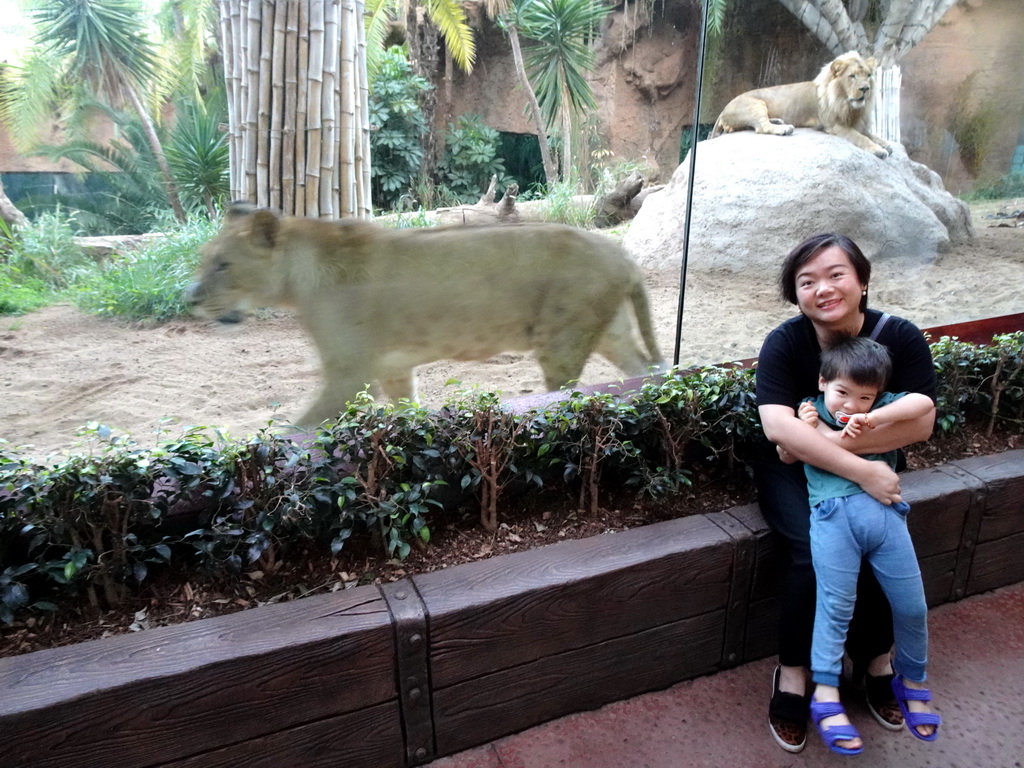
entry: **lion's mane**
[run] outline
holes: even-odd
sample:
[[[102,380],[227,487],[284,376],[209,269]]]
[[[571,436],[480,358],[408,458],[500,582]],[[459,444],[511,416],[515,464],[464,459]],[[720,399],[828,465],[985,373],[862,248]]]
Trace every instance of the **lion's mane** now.
[[[796,127],[815,128],[843,138],[879,157],[885,157],[893,151],[886,141],[870,134],[868,129],[874,94],[874,74],[876,63],[872,58],[865,59],[854,50],[837,57],[823,67],[814,80],[758,89],[741,94],[729,102],[719,116],[711,133],[711,139],[727,133],[751,129],[760,134],[790,135]]]

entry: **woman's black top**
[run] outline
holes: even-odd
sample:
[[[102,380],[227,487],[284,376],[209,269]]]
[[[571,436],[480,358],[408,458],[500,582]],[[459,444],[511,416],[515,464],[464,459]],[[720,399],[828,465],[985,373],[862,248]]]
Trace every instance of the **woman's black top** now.
[[[768,334],[762,346],[755,371],[756,383],[756,397],[758,405],[785,405],[796,409],[801,399],[818,395],[820,346],[812,323],[802,313],[786,321]],[[926,395],[934,401],[936,394],[936,374],[928,342],[919,328],[908,320],[890,315],[876,340],[889,349],[893,364],[893,375],[885,390],[896,393],[914,392]],[[870,337],[882,315],[880,311],[868,309],[859,336]]]

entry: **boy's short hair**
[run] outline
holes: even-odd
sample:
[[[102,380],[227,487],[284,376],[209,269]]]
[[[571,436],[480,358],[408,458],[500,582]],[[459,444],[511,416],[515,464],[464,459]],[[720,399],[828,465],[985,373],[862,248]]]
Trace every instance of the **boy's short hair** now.
[[[884,390],[889,381],[892,371],[892,361],[887,347],[867,337],[845,336],[820,353],[820,374],[824,381],[829,382],[841,377],[848,378],[858,385],[866,387],[876,387],[880,391]]]

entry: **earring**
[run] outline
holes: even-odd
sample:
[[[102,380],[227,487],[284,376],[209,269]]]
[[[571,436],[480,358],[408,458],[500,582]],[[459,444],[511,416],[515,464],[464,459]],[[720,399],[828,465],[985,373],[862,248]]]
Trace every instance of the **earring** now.
[[[866,290],[862,290],[862,296],[866,296],[867,294],[867,290],[865,289]]]

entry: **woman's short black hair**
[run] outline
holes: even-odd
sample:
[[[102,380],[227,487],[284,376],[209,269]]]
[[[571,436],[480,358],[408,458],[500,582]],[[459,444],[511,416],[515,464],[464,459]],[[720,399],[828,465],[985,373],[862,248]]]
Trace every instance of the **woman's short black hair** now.
[[[833,233],[823,233],[809,237],[794,248],[783,262],[779,280],[779,284],[783,298],[790,303],[797,305],[796,277],[801,267],[823,250],[833,246],[837,247],[847,255],[861,283],[866,286],[870,283],[871,264],[856,243],[847,236]],[[868,298],[865,292],[860,303],[861,313],[867,308]]]
[[[879,392],[884,390],[890,379],[892,371],[892,362],[888,348],[867,337],[843,336],[831,346],[821,351],[820,358],[820,376],[826,383],[839,378],[846,378],[863,387],[876,387]]]

